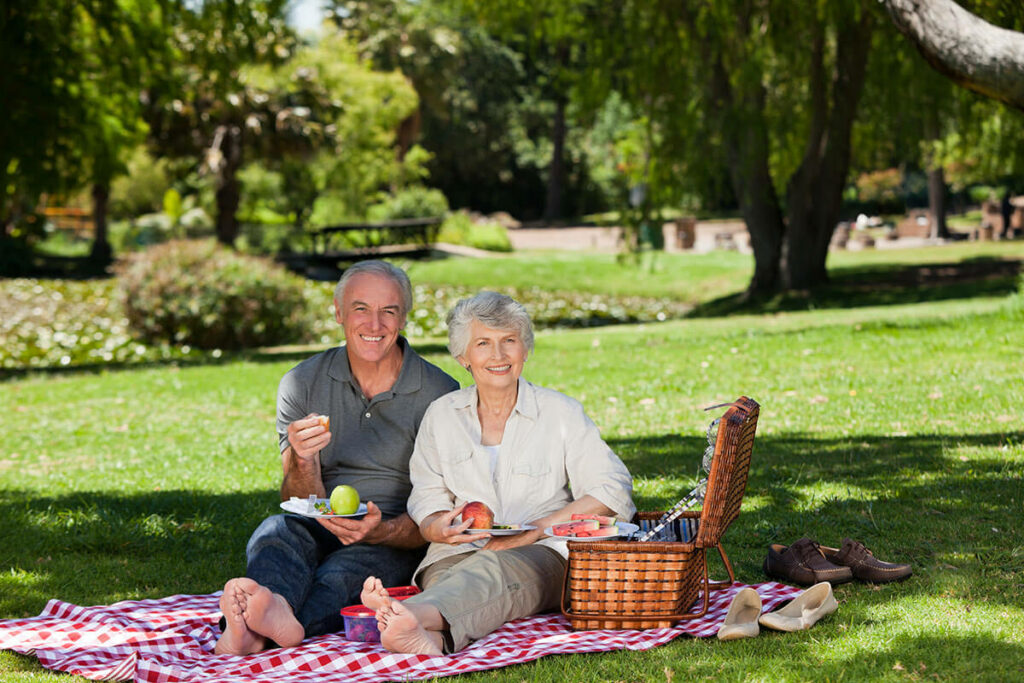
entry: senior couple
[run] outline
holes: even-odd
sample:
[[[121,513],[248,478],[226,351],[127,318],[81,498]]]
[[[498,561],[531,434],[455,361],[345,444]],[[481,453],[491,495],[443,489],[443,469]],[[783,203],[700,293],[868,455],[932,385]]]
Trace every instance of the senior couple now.
[[[285,375],[278,390],[277,419],[283,474],[280,497],[326,497],[337,484],[355,486],[369,509],[363,518],[310,518],[288,514],[271,516],[258,527],[248,543],[246,576],[228,580],[220,601],[223,633],[215,647],[216,654],[246,655],[274,646],[295,646],[307,637],[342,630],[341,608],[360,601],[376,611],[383,646],[394,652],[429,654],[453,653],[511,620],[557,607],[567,556],[565,542],[544,536],[543,529],[578,512],[630,518],[633,513],[631,476],[576,400],[525,381],[520,375],[533,347],[533,326],[523,306],[506,296],[487,291],[460,301],[448,314],[449,350],[475,382],[466,388],[418,355],[400,335],[413,302],[409,279],[401,269],[382,261],[364,261],[346,270],[334,293],[335,314],[347,342],[302,362]],[[459,521],[463,506],[473,500],[487,503],[499,521],[536,527],[516,535],[494,536],[469,530],[470,520]],[[423,591],[401,602],[389,597],[384,587],[408,584],[411,578]],[[320,424],[318,413],[330,416],[330,431]]]

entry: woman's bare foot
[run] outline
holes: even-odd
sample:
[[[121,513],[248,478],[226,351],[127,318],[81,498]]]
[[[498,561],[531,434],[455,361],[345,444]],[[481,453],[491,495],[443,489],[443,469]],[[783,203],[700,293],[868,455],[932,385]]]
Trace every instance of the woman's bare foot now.
[[[245,621],[244,612],[250,592],[260,587],[256,582],[246,578],[235,578],[227,582],[220,600],[220,607],[226,622],[226,627],[221,637],[217,642],[214,649],[215,654],[245,655],[261,651],[267,646],[263,636],[250,630]]]
[[[388,622],[392,615],[390,604],[386,604],[376,610],[375,613],[376,620],[379,632],[383,633],[387,626]]]
[[[245,622],[250,630],[272,640],[282,647],[292,647],[301,643],[305,635],[304,628],[297,620],[289,603],[281,596],[256,583],[256,589],[250,592],[243,612]]]
[[[433,655],[441,655],[443,641],[440,631],[429,631],[422,627],[414,614],[397,600],[392,600],[389,608],[390,614],[387,619],[387,624],[381,635],[381,644],[390,651],[401,653]]]
[[[390,597],[379,579],[373,576],[369,576],[364,582],[360,598],[363,605],[376,611],[390,602]]]

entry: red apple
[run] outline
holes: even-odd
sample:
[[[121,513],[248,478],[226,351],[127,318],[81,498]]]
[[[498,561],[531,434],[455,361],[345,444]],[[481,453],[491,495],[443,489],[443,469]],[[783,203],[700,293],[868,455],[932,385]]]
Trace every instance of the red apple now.
[[[462,517],[463,521],[472,518],[472,522],[469,529],[489,529],[493,528],[494,518],[494,513],[484,502],[474,501],[466,504],[462,512]]]

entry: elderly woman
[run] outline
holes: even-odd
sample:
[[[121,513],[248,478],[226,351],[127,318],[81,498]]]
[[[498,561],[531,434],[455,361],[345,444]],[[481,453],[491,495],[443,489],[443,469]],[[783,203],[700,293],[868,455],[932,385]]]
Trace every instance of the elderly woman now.
[[[521,304],[502,294],[484,292],[459,302],[448,315],[449,351],[471,374],[476,385],[443,396],[427,407],[409,464],[413,488],[407,510],[430,545],[415,577],[423,592],[402,602],[391,600],[376,577],[367,578],[362,595],[363,604],[376,610],[382,645],[394,652],[439,654],[457,651],[508,621],[557,607],[567,559],[565,541],[545,536],[544,529],[577,513],[594,513],[628,519],[633,515],[631,476],[576,400],[525,381],[520,375],[534,342],[531,320]],[[515,535],[493,536],[468,529],[473,518],[458,521],[465,505],[473,500],[487,503],[499,523],[534,527]]]

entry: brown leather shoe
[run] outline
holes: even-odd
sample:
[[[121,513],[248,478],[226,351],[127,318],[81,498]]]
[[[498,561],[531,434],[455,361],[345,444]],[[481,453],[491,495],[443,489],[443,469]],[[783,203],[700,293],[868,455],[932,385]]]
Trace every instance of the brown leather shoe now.
[[[849,567],[852,571],[854,578],[865,581],[876,583],[882,583],[896,581],[905,579],[912,574],[912,568],[910,564],[898,564],[885,562],[877,559],[862,543],[846,538],[843,542],[841,549],[819,546],[826,559],[834,564]]]
[[[828,582],[834,585],[850,581],[854,577],[850,567],[837,565],[827,560],[820,550],[817,542],[805,537],[787,547],[780,544],[773,544],[769,546],[768,554],[763,565],[764,572],[771,577],[800,585],[811,585],[822,582]]]

